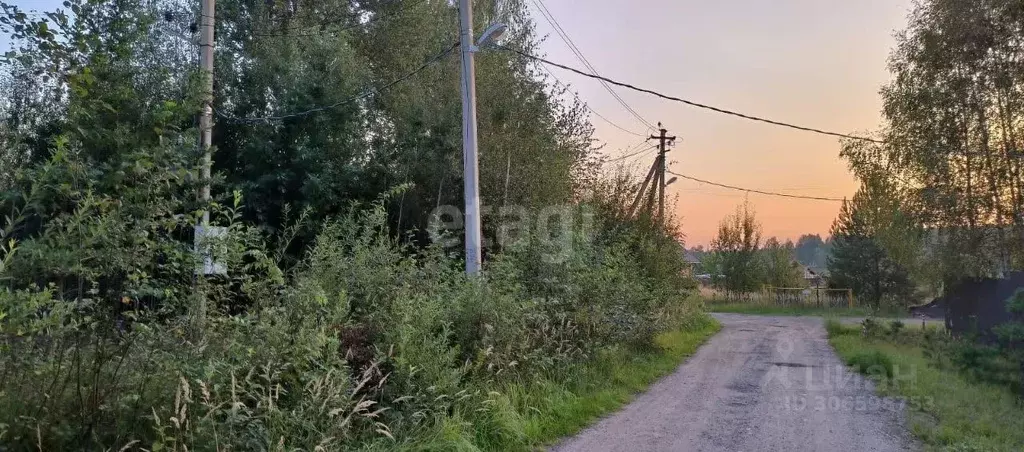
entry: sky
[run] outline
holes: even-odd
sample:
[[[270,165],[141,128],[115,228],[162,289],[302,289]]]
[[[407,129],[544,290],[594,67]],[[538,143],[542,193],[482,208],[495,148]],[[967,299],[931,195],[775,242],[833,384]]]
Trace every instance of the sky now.
[[[877,129],[881,123],[879,89],[890,79],[886,65],[895,32],[905,27],[911,0],[587,0],[544,0],[545,6],[600,75],[679,97],[759,116],[842,133],[860,133]],[[858,186],[839,154],[839,139],[734,118],[618,88],[616,92],[649,123],[661,122],[679,140],[668,156],[670,170],[698,178],[747,188],[824,197],[850,197]],[[763,235],[795,240],[804,233],[827,234],[841,203],[779,198],[728,190],[681,179],[669,188],[689,246],[708,245],[716,233],[719,222],[747,198],[763,227]],[[643,133],[645,127],[595,81],[551,67],[557,77],[568,83],[595,112],[630,130]],[[583,67],[533,4],[529,1],[539,33],[547,38],[540,47],[547,59],[575,67]],[[642,141],[593,115],[591,120],[607,154],[617,156]],[[636,160],[637,172],[645,171],[654,161],[653,152]]]
[[[889,80],[886,64],[895,31],[904,28],[911,0],[543,0],[551,14],[601,75],[668,94],[745,113],[842,133],[858,133],[877,129],[881,122],[879,88]],[[616,87],[616,92],[648,122],[662,124],[679,139],[669,155],[670,170],[702,179],[754,189],[826,197],[850,197],[858,185],[839,156],[838,139],[734,118]],[[747,198],[763,226],[763,235],[795,240],[804,233],[827,234],[840,203],[778,198],[729,190],[682,179],[668,187],[689,246],[709,244],[720,221]],[[590,108],[630,131],[643,133],[645,128],[596,81],[551,67],[557,77],[568,84]],[[575,67],[583,67],[533,4],[541,0],[528,0],[540,35],[546,37],[539,48],[546,58]],[[610,157],[625,155],[621,151],[643,141],[592,115],[597,137]],[[60,6],[61,0],[13,0],[14,4],[30,9],[51,10]],[[640,174],[654,161],[653,152],[629,160]],[[0,37],[0,48],[9,44]]]

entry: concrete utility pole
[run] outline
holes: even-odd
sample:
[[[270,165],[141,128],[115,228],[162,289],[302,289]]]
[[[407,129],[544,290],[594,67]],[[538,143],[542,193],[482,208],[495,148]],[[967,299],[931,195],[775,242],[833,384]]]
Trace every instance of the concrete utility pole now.
[[[210,183],[212,162],[211,148],[212,144],[212,112],[213,90],[215,0],[202,0],[200,23],[200,69],[203,80],[202,84],[203,94],[200,121],[200,128],[201,134],[200,143],[203,153],[203,159],[201,167],[202,186],[199,198],[204,203],[208,203],[211,199],[211,187]],[[202,224],[204,228],[208,227],[210,218],[209,211],[204,209]]]
[[[473,276],[479,273],[482,265],[481,236],[481,226],[479,198],[478,153],[477,148],[478,142],[477,131],[475,72],[474,54],[476,50],[472,28],[473,23],[472,0],[459,0],[460,24],[460,44],[462,67],[463,133],[464,159],[464,192],[465,204],[464,221],[465,227],[466,273]]]

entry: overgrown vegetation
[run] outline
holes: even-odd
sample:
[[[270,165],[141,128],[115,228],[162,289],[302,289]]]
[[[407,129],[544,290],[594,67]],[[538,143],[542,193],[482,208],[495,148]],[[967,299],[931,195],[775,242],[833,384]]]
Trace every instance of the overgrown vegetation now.
[[[900,308],[915,303],[915,288],[906,269],[896,261],[882,245],[879,236],[895,226],[890,223],[901,221],[902,217],[898,207],[882,188],[864,184],[851,200],[844,201],[838,217],[831,228],[832,245],[831,254],[828,259],[828,268],[830,272],[829,285],[835,288],[851,289],[859,300],[874,308]]]
[[[459,181],[457,72],[435,66],[393,90],[297,118],[251,121],[238,119],[280,115],[344,100],[368,85],[379,86],[451,43],[454,9],[446,2],[424,2],[411,14],[388,2],[323,2],[284,9],[266,2],[218,1],[218,54],[213,203],[196,201],[201,172],[195,118],[199,107],[189,43],[174,34],[188,33],[196,12],[188,2],[69,0],[66,11],[34,17],[4,3],[0,24],[20,44],[2,62],[8,95],[1,100],[0,207],[0,443],[13,450],[162,450],[527,449],[579,427],[675,364],[716,328],[690,297],[695,283],[686,277],[675,224],[625,215],[632,180],[606,177],[594,165],[590,128],[579,104],[558,101],[559,88],[547,85],[523,59],[498,52],[480,59],[481,129],[486,134],[481,173],[485,204],[522,207],[514,232],[501,218],[489,218],[484,228],[494,237],[482,277],[467,278],[450,235],[429,226],[434,208],[453,199]],[[535,42],[521,2],[503,2],[504,9],[481,14],[502,15],[511,26],[509,45],[527,48]],[[224,232],[193,239],[205,211]],[[225,270],[203,276],[199,248]],[[364,24],[364,18],[386,13],[395,18]]]
[[[927,0],[914,3],[907,28],[897,35],[897,44],[890,57],[892,80],[881,91],[884,125],[873,141],[847,140],[841,153],[862,184],[848,209],[852,211],[845,228],[852,233],[845,248],[837,239],[833,255],[855,265],[839,265],[851,280],[894,300],[906,299],[908,277],[913,288],[936,295],[975,278],[1003,279],[1010,272],[1024,270],[1024,181],[1021,156],[1024,145],[1024,71],[1022,47],[1024,40],[1024,3],[1013,0],[982,0],[970,2]],[[1023,308],[1015,297],[1007,301],[1009,317],[987,319],[1004,325],[951,341],[935,333],[906,336],[920,340],[878,344],[848,338],[836,341],[841,354],[860,346],[883,349],[926,370],[916,391],[936,397],[939,426],[924,430],[928,442],[961,450],[1020,450],[1022,445],[1019,403],[1006,392],[1019,387],[1024,370],[1021,354]],[[999,301],[987,289],[965,296],[947,292],[953,313],[982,312],[969,309],[969,302],[988,308]],[[957,318],[961,332],[970,318]],[[933,366],[923,366],[926,356]]]
[[[930,287],[954,283],[965,277],[987,277],[1024,267],[1024,215],[1024,182],[1021,156],[1024,133],[1024,68],[1021,51],[1024,4],[1015,0],[982,0],[970,2],[927,0],[914,3],[907,28],[897,35],[897,45],[890,57],[891,82],[881,89],[885,125],[876,138],[880,142],[846,141],[842,153],[866,189],[881,192],[885,207],[878,210],[879,227],[875,239],[893,258],[912,273],[917,283]]]
[[[859,326],[845,326],[836,321],[828,321],[826,325],[831,343],[846,363],[876,380],[878,390],[883,394],[900,398],[906,402],[908,422],[912,431],[931,449],[957,451],[1016,451],[1024,447],[1024,402],[1020,397],[1016,367],[996,350],[970,341],[951,338],[937,327],[904,324],[898,321],[884,322],[868,318]]]
[[[711,244],[710,251],[703,256],[702,267],[711,277],[711,281],[715,287],[735,294],[754,292],[766,287],[798,288],[806,286],[802,269],[796,258],[795,245],[790,241],[783,243],[773,236],[762,242],[761,225],[756,218],[756,214],[747,202],[737,207],[735,214],[725,217],[720,224],[718,232]]]

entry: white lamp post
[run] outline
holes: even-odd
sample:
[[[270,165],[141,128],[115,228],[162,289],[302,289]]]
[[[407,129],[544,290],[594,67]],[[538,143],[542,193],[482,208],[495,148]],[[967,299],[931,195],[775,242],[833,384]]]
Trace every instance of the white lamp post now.
[[[474,42],[472,28],[472,0],[459,0],[461,30],[460,42],[462,65],[463,135],[464,157],[465,236],[466,258],[466,272],[470,275],[479,274],[482,264],[480,203],[478,165],[475,71],[474,53],[480,49]],[[479,46],[484,47],[497,41],[507,28],[504,24],[496,23],[487,28],[479,41]]]

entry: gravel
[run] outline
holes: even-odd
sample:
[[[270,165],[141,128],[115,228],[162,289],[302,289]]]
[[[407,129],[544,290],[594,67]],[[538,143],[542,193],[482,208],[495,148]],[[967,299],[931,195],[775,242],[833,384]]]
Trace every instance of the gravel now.
[[[810,317],[781,317],[714,314],[724,328],[672,374],[659,381],[621,410],[553,448],[557,452],[588,451],[887,451],[919,450],[902,423],[903,408],[900,401],[876,396],[871,382],[845,368],[827,342],[822,319]]]

